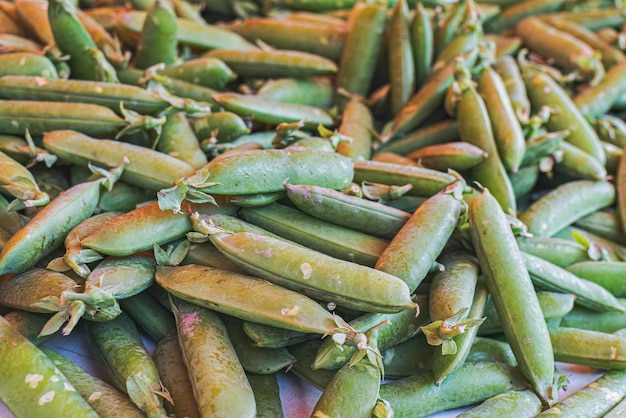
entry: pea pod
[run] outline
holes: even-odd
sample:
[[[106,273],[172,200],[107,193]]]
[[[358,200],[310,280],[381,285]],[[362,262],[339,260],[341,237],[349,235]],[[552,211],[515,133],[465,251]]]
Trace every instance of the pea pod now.
[[[0,177],[0,188],[17,198],[9,204],[7,210],[19,210],[27,207],[44,206],[49,203],[50,199],[48,194],[41,191],[35,179],[29,170],[7,155],[0,151],[0,163],[3,167]]]
[[[236,78],[236,74],[222,61],[218,59],[209,57],[201,57],[170,65],[158,70],[158,74],[200,85],[209,88],[216,89],[220,89]]]
[[[153,352],[153,358],[163,384],[170,394],[174,404],[165,403],[165,408],[169,413],[173,413],[177,416],[193,418],[201,418],[194,395],[190,380],[178,340],[177,335],[170,335],[159,341]]]
[[[277,234],[284,238],[294,241],[310,248],[343,260],[351,261],[360,264],[373,267],[383,251],[389,245],[387,241],[356,231],[317,219],[298,210],[276,203],[262,207],[256,208],[244,208],[240,213],[243,219]]]
[[[190,378],[199,410],[202,416],[226,417],[230,416],[247,417],[254,417],[256,413],[256,407],[252,390],[230,341],[224,325],[218,316],[207,309],[201,308],[183,301],[175,301],[173,308],[176,317],[179,340],[183,354],[183,358],[190,374]]]
[[[249,50],[245,51],[239,50],[217,49],[204,54],[204,56],[220,59],[240,77],[247,78],[253,77],[264,78],[295,77],[302,78],[333,74],[338,70],[336,64],[330,60],[313,54],[298,51],[280,50]]]
[[[143,69],[159,63],[163,63],[168,65],[173,63],[176,55],[178,41],[177,37],[178,27],[177,19],[174,10],[170,4],[159,0],[156,0],[147,11],[134,58],[136,68]]]
[[[312,106],[290,103],[281,103],[258,96],[245,95],[234,93],[221,93],[216,95],[212,98],[227,110],[235,113],[243,117],[249,117],[255,122],[276,125],[285,122],[294,122],[303,121],[305,128],[315,129],[320,124],[326,127],[330,127],[334,125],[333,119],[326,111]]]
[[[528,231],[538,236],[550,236],[581,218],[597,210],[612,204],[615,198],[615,188],[609,183],[605,181],[578,180],[562,184],[531,204],[518,218],[528,226]]]
[[[23,273],[12,276],[7,276],[1,281],[0,286],[3,292],[1,302],[5,306],[30,311],[44,313],[55,313],[38,333],[43,336],[55,333],[67,321],[63,331],[64,336],[70,334],[80,319],[84,317],[91,320],[100,321],[111,320],[120,314],[119,306],[115,302],[105,298],[86,302],[66,299],[67,294],[75,292],[78,283],[63,274],[39,268],[33,268]],[[32,290],[37,287],[37,291]]]
[[[469,224],[472,241],[480,262],[481,268],[488,288],[502,322],[505,334],[514,352],[520,368],[544,403],[551,404],[555,398],[557,390],[554,386],[554,360],[548,332],[534,288],[520,252],[503,211],[493,196],[487,190],[471,201],[469,208]],[[524,342],[531,338],[538,343],[531,346]]]
[[[577,221],[575,225],[585,230],[593,233],[615,242],[623,245],[626,244],[626,240],[623,235],[619,218],[617,214],[612,211],[597,211]]]
[[[376,3],[369,4],[360,2],[355,5],[348,22],[348,29],[341,54],[337,75],[336,86],[358,96],[366,96],[373,79],[375,67],[374,63],[378,56],[382,46],[386,8],[384,4]],[[342,110],[345,99],[337,95],[336,102]]]
[[[299,343],[316,338],[315,334],[289,330],[268,325],[261,324],[254,322],[244,321],[243,326],[244,331],[249,338],[253,340],[255,345],[260,347],[277,348],[292,346]]]
[[[71,2],[63,0],[56,0],[49,3],[48,10],[48,18],[54,38],[54,42],[63,53],[69,55],[68,64],[73,77],[85,80],[100,81],[117,81],[117,77],[114,69],[104,56],[78,18],[75,7]]]
[[[584,387],[538,415],[540,417],[554,417],[566,415],[587,414],[598,416],[602,416],[607,412],[624,397],[624,383],[626,378],[626,374],[621,369],[607,372]]]
[[[61,245],[68,232],[79,223],[93,214],[97,205],[100,189],[104,185],[111,187],[120,175],[123,168],[121,166],[106,177],[77,185],[63,192],[32,218],[30,222],[11,237],[0,253],[0,274],[25,272],[38,261]]]
[[[181,102],[157,90],[149,91],[139,87],[117,83],[95,82],[80,80],[66,80],[46,78],[37,78],[16,75],[0,77],[0,97],[4,99],[47,101],[59,102],[64,101],[87,103],[104,106],[119,114],[122,105],[124,109],[132,110],[144,114],[156,114],[178,106],[191,111],[192,106],[198,110],[203,110],[198,104]]]
[[[503,392],[515,389],[522,389],[526,383],[517,370],[502,364],[484,362],[486,363],[465,363],[438,386],[434,386],[432,372],[423,372],[416,375],[381,385],[380,390],[380,397],[390,403],[396,417],[425,417],[438,412],[462,406],[467,406],[484,400]]]
[[[353,171],[351,160],[335,153],[300,149],[267,149],[263,150],[245,151],[229,155],[223,155],[211,161],[205,166],[180,182],[175,187],[159,192],[158,196],[160,209],[175,209],[180,207],[180,194],[193,193],[197,199],[204,193],[227,194],[249,194],[281,191],[285,181],[303,184],[323,186],[335,189],[342,189],[352,181]]]
[[[624,297],[626,293],[623,283],[623,279],[626,266],[626,263],[622,261],[581,261],[567,266],[568,271],[582,278],[595,283],[601,286],[617,297]]]
[[[80,165],[85,166],[91,161],[97,164],[111,167],[117,165],[126,157],[129,161],[127,168],[122,175],[122,180],[134,185],[154,190],[169,186],[175,181],[194,172],[194,168],[185,162],[168,155],[136,145],[110,140],[96,139],[75,131],[63,130],[58,130],[47,133],[44,137],[44,147],[65,160]]]
[[[27,129],[32,135],[41,135],[50,131],[71,128],[86,134],[99,137],[114,136],[120,137],[128,133],[146,128],[155,128],[165,123],[165,118],[154,118],[126,112],[124,119],[111,110],[105,107],[93,104],[56,102],[40,102],[36,104],[27,100],[0,100],[0,128],[5,134],[23,135]]]
[[[3,377],[0,392],[0,400],[17,416],[40,417],[52,416],[60,414],[71,416],[91,417],[95,418],[99,416],[93,409],[79,394],[66,378],[45,354],[15,330],[4,318],[0,318],[0,334],[5,344],[2,344],[1,353]]]
[[[280,390],[276,374],[266,375],[251,373],[246,373],[249,382],[252,388],[256,402],[257,416],[260,416],[270,418],[283,418],[283,411],[280,396]]]
[[[486,400],[479,405],[459,415],[459,417],[466,418],[477,418],[485,416],[499,416],[511,414],[521,418],[525,417],[530,418],[534,417],[540,413],[542,409],[541,403],[538,397],[530,390],[523,390],[521,391],[510,391],[499,394]]]
[[[54,79],[59,77],[57,70],[51,61],[46,57],[41,55],[28,52],[14,52],[0,55],[0,76],[7,76],[11,75],[22,76],[36,76]]]
[[[338,23],[328,24],[317,21],[306,21],[295,19],[292,12],[287,18],[263,18],[253,17],[245,19],[234,25],[232,29],[250,42],[260,40],[274,48],[285,50],[291,50],[307,52],[325,57],[335,61],[339,61],[347,30],[343,19]],[[313,14],[317,20],[318,14]]]
[[[42,347],[41,350],[70,382],[80,394],[102,418],[109,418],[124,414],[125,417],[129,417],[139,418],[145,415],[133,404],[127,396],[100,379],[91,375],[66,357],[47,347]]]
[[[342,114],[341,123],[338,129],[339,133],[353,139],[350,141],[340,142],[336,149],[338,153],[356,160],[366,160],[370,159],[372,151],[372,139],[373,117],[369,108],[364,103],[355,100],[351,100],[346,103]]]
[[[520,249],[524,252],[541,258],[561,267],[566,267],[577,262],[589,260],[588,250],[583,245],[575,241],[560,238],[531,236],[533,237],[518,237],[517,242]]]
[[[154,244],[163,244],[182,237],[193,229],[188,212],[178,213],[160,211],[158,203],[154,202],[115,218],[81,240],[81,246],[95,251],[102,254],[117,256],[124,256],[147,250],[152,249]],[[229,205],[217,206],[210,204],[203,204],[197,205],[184,201],[183,206],[186,211],[195,211],[201,213],[232,213],[233,207]]]
[[[245,333],[242,327],[243,321],[225,315],[222,319],[227,330],[231,342],[243,369],[248,373],[252,373],[261,375],[270,375],[280,370],[288,367],[295,362],[295,358],[284,348],[269,348],[259,347],[253,344],[251,339]]]
[[[438,257],[446,243],[452,234],[461,214],[463,206],[460,194],[465,186],[464,182],[457,181],[425,201],[413,214],[407,222],[394,237],[378,259],[375,268],[395,276],[406,282],[412,293],[426,276],[434,260]]]
[[[358,311],[383,312],[396,312],[406,309],[415,309],[416,304],[410,300],[408,286],[399,279],[386,273],[353,263],[337,259],[283,240],[247,232],[230,234],[218,234],[210,236],[212,242],[223,253],[250,273],[296,291],[301,291],[310,296]],[[336,280],[337,275],[343,280]]]
[[[336,326],[330,313],[308,297],[250,276],[197,265],[174,267],[159,266],[155,280],[170,293],[186,301],[246,320],[301,332],[323,334],[331,332]],[[224,280],[228,281],[228,286],[224,286]]]
[[[531,68],[528,64],[522,64],[521,68],[529,99],[533,109],[539,109],[543,106],[548,106],[555,110],[550,116],[546,126],[550,132],[568,130],[571,134],[564,139],[596,158],[601,164],[605,163],[606,158],[597,135],[573,101],[561,86],[548,74]]]
[[[424,167],[436,170],[443,171],[450,169],[457,171],[461,171],[470,169],[482,163],[489,155],[480,148],[467,142],[449,142],[449,143],[429,145],[412,152],[406,156],[416,161]],[[375,154],[380,155],[381,153]]]
[[[47,313],[42,313],[32,312],[20,309],[15,309],[3,315],[4,319],[10,323],[19,333],[25,337],[32,343],[37,346],[41,345],[52,337],[51,335],[40,335],[41,331],[52,315]]]
[[[354,182],[359,183],[366,181],[379,184],[403,186],[409,183],[412,187],[407,193],[413,196],[429,197],[432,196],[451,184],[456,180],[453,175],[439,171],[420,167],[414,167],[391,163],[379,162],[378,161],[354,161]]]
[[[555,355],[555,360],[573,364],[605,369],[613,369],[626,370],[626,359],[625,355],[626,345],[626,341],[623,337],[607,333],[589,330],[582,330],[574,328],[560,327],[550,329],[550,335]]]
[[[526,88],[518,65],[514,58],[509,56],[504,56],[497,59],[493,64],[493,68],[501,77],[513,108],[519,122],[526,123],[530,116],[530,103],[526,92]]]
[[[149,417],[158,417],[163,418],[167,416],[163,407],[161,398],[170,396],[163,389],[158,376],[158,371],[144,345],[136,326],[127,315],[122,314],[115,319],[107,322],[90,322],[87,331],[88,340],[93,353],[103,366],[106,373],[115,387],[123,392],[128,394],[131,400]]]

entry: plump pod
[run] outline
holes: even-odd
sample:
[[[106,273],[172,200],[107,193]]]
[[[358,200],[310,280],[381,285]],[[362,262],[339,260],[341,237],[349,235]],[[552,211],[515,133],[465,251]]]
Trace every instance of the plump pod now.
[[[223,323],[217,315],[211,311],[182,301],[176,301],[173,306],[176,317],[179,340],[181,347],[184,361],[187,366],[198,407],[202,417],[256,417],[256,407],[252,390],[241,365],[233,348]]]
[[[373,312],[396,312],[406,309],[415,309],[416,305],[410,298],[409,286],[398,278],[387,273],[346,261],[340,260],[293,243],[289,241],[247,232],[242,233],[210,235],[211,241],[223,253],[250,273],[313,297],[358,311]]]
[[[80,395],[67,379],[46,355],[12,327],[4,318],[0,318],[0,337],[4,343],[0,345],[0,372],[2,376],[0,387],[0,399],[9,409],[12,413],[19,417],[25,417],[42,418],[54,416],[70,416],[95,418],[99,416]]]
[[[511,345],[522,372],[529,380],[533,388],[546,404],[552,404],[557,395],[557,388],[553,388],[554,372],[554,359],[548,331],[533,285],[503,211],[495,199],[487,190],[480,195],[474,198],[469,207],[469,224],[472,241],[488,288],[502,322],[507,339]],[[531,340],[535,343],[531,345],[526,342]]]

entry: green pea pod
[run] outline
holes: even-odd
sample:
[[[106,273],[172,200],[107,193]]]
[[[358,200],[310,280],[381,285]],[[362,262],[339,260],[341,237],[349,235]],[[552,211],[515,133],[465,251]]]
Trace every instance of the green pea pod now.
[[[626,263],[622,261],[580,261],[567,266],[568,271],[584,279],[588,280],[597,284],[608,290],[612,294],[619,298],[626,296],[626,289],[623,283],[623,279],[626,267]]]
[[[233,31],[216,25],[202,24],[187,19],[177,18],[177,39],[179,44],[188,46],[199,50],[218,49],[236,49],[247,50],[256,49],[258,48]],[[133,44],[137,44],[146,16],[146,11],[129,10],[119,14],[115,20],[115,29],[119,36],[126,42]]]
[[[196,169],[205,165],[208,161],[206,156],[200,147],[198,140],[192,129],[186,116],[181,112],[168,116],[162,131],[156,147],[157,150],[183,160]]]
[[[118,301],[123,312],[127,313],[142,330],[156,342],[159,342],[170,334],[175,328],[174,318],[171,312],[162,305],[152,296],[147,292],[142,292],[133,296]]]
[[[116,299],[124,299],[135,295],[141,292],[151,285],[154,281],[155,270],[153,258],[143,255],[135,255],[119,258],[109,257],[99,263],[97,267],[91,272],[87,278],[84,292],[65,292],[64,297],[70,301],[78,300],[87,303],[93,303],[106,295],[107,296]]]
[[[126,84],[77,80],[48,79],[14,75],[1,77],[0,82],[1,91],[0,97],[6,99],[62,102],[63,101],[77,102],[94,104],[106,107],[117,113],[124,112],[120,109],[126,109],[149,115],[160,113],[170,109],[192,110],[192,108],[203,110],[198,103],[181,102],[179,98],[169,96],[165,93],[157,89],[149,90]]]
[[[488,67],[480,78],[478,85],[478,91],[484,99],[493,130],[493,134],[497,149],[503,163],[506,169],[514,172],[518,170],[524,156],[525,150],[525,139],[511,100],[509,98],[504,81],[494,69]]]
[[[256,403],[257,412],[257,416],[271,418],[284,418],[280,395],[280,390],[276,374],[266,375],[251,373],[246,373],[246,375],[253,391]]]
[[[202,117],[196,118],[191,121],[191,126],[197,138],[202,139],[210,138],[217,141],[218,143],[231,142],[239,137],[250,133],[250,128],[244,119],[232,112],[214,112]]]
[[[392,379],[399,379],[411,376],[431,369],[432,365],[432,359],[435,351],[435,347],[427,343],[426,339],[419,334],[410,339],[381,352],[386,377]]]
[[[444,65],[440,70],[435,73],[431,73],[420,89],[414,94],[408,102],[389,124],[389,128],[381,140],[385,143],[390,140],[401,137],[417,128],[423,123],[443,104],[448,90],[454,80],[454,74],[458,65],[458,61],[464,61],[468,67],[472,67],[477,57],[477,50],[474,49],[455,59]]]
[[[423,3],[419,2],[415,8],[415,13],[411,25],[411,43],[413,54],[415,73],[415,84],[418,89],[422,86],[431,70],[432,64],[434,57],[434,31],[430,12],[424,7]]]
[[[514,58],[510,56],[502,56],[493,63],[493,68],[501,77],[513,108],[517,118],[520,123],[526,123],[530,116],[530,103],[526,92],[526,88],[518,65]]]
[[[456,179],[453,175],[439,171],[420,167],[414,167],[391,163],[379,162],[378,161],[353,161],[354,175],[353,182],[360,183],[364,181],[388,185],[404,186],[409,183],[412,187],[406,193],[411,196],[430,197],[437,193],[454,182]]]
[[[70,360],[57,352],[47,347],[41,347],[42,351],[71,383],[75,387],[77,391],[102,418],[111,418],[122,414],[126,417],[140,418],[145,415],[133,404],[127,396],[105,382],[93,376]]]
[[[58,130],[47,133],[44,137],[44,147],[54,154],[68,161],[78,165],[85,166],[91,161],[96,164],[112,167],[120,163],[124,158],[128,158],[129,162],[127,168],[122,175],[122,180],[131,184],[153,190],[158,190],[164,187],[168,187],[175,181],[194,172],[194,168],[185,162],[163,153],[132,144],[110,140],[96,139],[75,131]]]
[[[624,309],[610,292],[594,282],[580,278],[572,273],[538,257],[533,256],[529,254],[522,253],[522,257],[533,282],[540,287],[555,291],[574,294],[577,296],[576,303],[592,309],[601,310],[616,310],[620,311]]]
[[[608,27],[616,28],[622,26],[626,21],[626,12],[623,6],[619,7],[612,7],[587,10],[571,10],[573,11],[562,10],[552,15],[553,18],[557,18],[571,22],[582,26],[589,30],[596,31]]]
[[[385,26],[385,20],[386,8],[384,4],[375,2],[371,4],[360,2],[354,6],[348,22],[348,28],[343,47],[338,68],[336,83],[337,88],[362,97],[366,96],[370,88],[374,75],[375,68],[374,64],[378,58],[383,40],[383,34]],[[337,96],[335,100],[341,110],[345,102],[344,98]]]
[[[54,79],[59,77],[56,68],[48,58],[42,55],[29,52],[13,52],[0,55],[0,76],[8,76],[12,75],[19,76],[36,76]]]
[[[325,254],[341,259],[372,267],[376,264],[377,260],[388,245],[387,241],[318,219],[296,209],[276,203],[262,207],[254,208],[244,208],[239,215],[245,220],[270,231],[284,238],[288,239]]]
[[[220,59],[240,77],[247,78],[270,78],[289,77],[302,78],[334,74],[337,70],[336,64],[329,59],[312,54],[299,51],[279,50],[239,50],[218,49],[207,52],[204,56]]]
[[[156,0],[146,13],[146,17],[144,21],[134,59],[136,68],[144,69],[159,63],[163,63],[168,66],[173,63],[176,56],[178,40],[177,37],[178,27],[176,15],[172,7],[169,3],[158,0]]]
[[[482,163],[488,156],[486,152],[480,148],[467,142],[449,142],[449,143],[429,145],[412,152],[406,156],[416,161],[424,167],[436,170],[443,171],[450,169],[457,171],[461,171],[470,169]]]
[[[168,391],[174,403],[164,403],[165,408],[169,413],[173,413],[177,416],[193,418],[199,418],[201,417],[194,395],[186,365],[184,362],[181,348],[176,335],[169,335],[158,342],[153,353],[153,358],[163,385]]]
[[[259,347],[276,348],[288,347],[312,339],[317,338],[316,334],[310,333],[303,333],[298,331],[294,331],[263,324],[248,321],[244,321],[243,326],[244,331],[249,338],[253,340],[255,345]]]
[[[444,119],[410,133],[403,137],[394,139],[386,142],[377,148],[375,152],[394,152],[401,155],[406,155],[421,148],[426,146],[458,141],[459,137],[458,132],[458,122],[454,119]]]
[[[407,283],[412,293],[427,275],[433,262],[439,255],[454,230],[463,209],[463,205],[460,195],[466,183],[457,181],[425,201],[413,214],[407,222],[394,237],[378,259],[375,268],[395,276]]]
[[[258,95],[267,99],[280,102],[293,103],[312,106],[320,108],[331,108],[333,101],[333,87],[330,77],[312,77],[303,79],[297,78],[280,78],[267,80],[257,92]]]
[[[472,325],[464,321],[470,313],[475,293],[479,269],[478,262],[473,255],[462,251],[445,252],[438,260],[444,266],[444,270],[436,273],[433,277],[429,292],[429,308],[431,323],[421,329],[427,335],[429,343],[434,345],[449,344],[444,340],[449,340],[458,333],[462,333]]]
[[[408,286],[401,280],[389,274],[364,266],[334,258],[287,241],[247,232],[242,233],[210,235],[211,240],[218,249],[250,273],[291,289],[301,291],[310,296],[358,311],[383,312],[396,312],[406,309],[416,309],[416,304],[410,299]],[[337,280],[337,275],[344,279]]]
[[[0,274],[25,272],[42,258],[53,251],[62,244],[65,237],[73,227],[92,215],[97,205],[100,189],[104,185],[110,188],[120,175],[124,167],[121,166],[99,179],[74,186],[63,192],[33,217],[29,223],[12,236],[0,253]]]
[[[423,308],[418,316],[409,310],[397,313],[389,314],[372,313],[363,315],[350,321],[350,325],[358,332],[365,332],[379,324],[388,321],[392,323],[377,330],[377,346],[379,350],[383,351],[395,346],[411,338],[420,332],[420,326],[426,323],[428,319],[427,301],[423,297],[416,300]],[[352,357],[357,351],[357,347],[337,345],[333,340],[329,339],[322,342],[310,367],[314,369],[329,369],[334,370],[339,369],[349,362]]]
[[[522,418],[531,418],[536,416],[541,412],[542,408],[541,402],[537,396],[530,390],[525,390],[519,391],[515,390],[502,393],[486,400],[479,405],[459,415],[459,417],[466,418],[476,418],[488,416],[502,416],[510,414]]]
[[[528,64],[522,65],[522,71],[529,99],[534,109],[540,109],[543,105],[555,110],[550,116],[546,126],[550,132],[567,130],[571,133],[565,140],[587,152],[604,165],[606,158],[597,135],[573,101],[561,86],[548,74],[530,68]]]
[[[484,150],[487,154],[487,158],[480,164],[471,169],[471,178],[490,190],[492,194],[498,201],[506,213],[515,214],[516,210],[516,201],[512,186],[495,141],[493,128],[486,103],[473,86],[469,72],[466,67],[460,66],[455,75],[456,81],[450,91],[448,100],[459,101],[455,109],[459,126],[459,132],[461,140],[472,144]]]
[[[236,78],[236,74],[222,61],[216,58],[208,57],[201,57],[170,65],[158,71],[159,74],[196,84],[213,89],[221,89]]]
[[[290,366],[296,359],[284,348],[269,348],[257,347],[245,333],[242,327],[243,322],[225,315],[222,319],[226,327],[231,342],[243,369],[248,373],[269,375]]]
[[[502,208],[489,192],[485,191],[471,201],[469,208],[469,224],[472,241],[488,288],[502,322],[505,334],[514,352],[520,368],[544,403],[551,404],[556,399],[558,388],[554,388],[554,360],[548,332],[537,297],[523,259]],[[537,344],[529,345],[524,342],[531,338]]]
[[[540,17],[550,25],[579,39],[601,53],[602,63],[607,71],[625,58],[622,52],[593,31],[585,27],[574,22],[568,21],[558,17],[553,17],[549,15],[545,15]]]
[[[292,13],[285,18],[265,18],[253,17],[245,19],[231,27],[232,29],[250,42],[261,41],[276,49],[302,51],[322,56],[337,62],[340,58],[347,30],[345,21],[335,22],[331,24],[317,20],[313,21],[305,21],[293,18],[296,13]],[[312,15],[317,19],[318,14],[308,14]]]
[[[115,318],[121,312],[116,302],[106,298],[87,302],[79,301],[71,301],[65,298],[66,294],[74,292],[78,284],[74,281],[61,273],[38,268],[34,268],[20,274],[4,278],[0,284],[3,292],[0,302],[5,306],[30,311],[44,313],[55,313],[40,330],[39,334],[43,336],[55,333],[67,320],[67,323],[63,329],[63,334],[68,336],[82,317],[92,320],[105,321]],[[37,287],[37,291],[32,290]]]
[[[54,416],[77,416],[95,418],[99,416],[93,409],[79,394],[67,379],[46,355],[12,327],[4,318],[0,318],[0,334],[3,341],[0,358],[2,363],[3,378],[0,393],[0,398],[10,411],[17,416],[39,417]]]
[[[484,319],[483,314],[488,296],[487,288],[482,280],[477,282],[471,306],[468,310],[467,319],[463,321],[466,323],[468,328],[461,333],[451,338],[454,342],[456,351],[452,353],[444,351],[445,347],[440,351],[435,351],[432,362],[433,374],[435,385],[440,386],[442,382],[464,364],[469,354],[475,340],[480,324]]]
[[[411,45],[409,21],[409,10],[405,0],[399,0],[396,4],[390,21],[389,32],[389,43],[388,47],[389,53],[390,92],[391,108],[392,114],[397,114],[400,110],[408,101],[415,89],[415,66]]]
[[[562,184],[531,204],[518,218],[527,225],[529,232],[535,235],[548,237],[553,235],[560,230],[573,223],[577,220],[597,210],[611,205],[615,198],[615,188],[609,183],[605,181],[578,180]]]
[[[607,372],[584,387],[561,401],[549,409],[545,410],[537,416],[542,417],[572,416],[583,414],[598,416],[603,416],[607,412],[624,397],[624,384],[626,377],[626,373],[622,370],[612,370]]]
[[[382,372],[380,364],[380,355],[377,348],[375,330],[370,335],[367,342],[369,347],[360,352],[367,350],[367,354],[357,354],[337,372],[327,384],[313,409],[312,416],[344,416],[367,417],[371,415],[377,400],[381,379]]]
[[[550,335],[555,356],[555,360],[573,364],[605,369],[613,369],[626,370],[626,339],[616,335],[588,330],[582,330],[574,328],[558,327],[550,329]]]
[[[620,220],[618,215],[612,211],[611,212],[603,211],[598,211],[586,216],[575,223],[575,225],[585,230],[593,233],[615,242],[623,245],[626,244],[626,239],[622,233]]]
[[[607,171],[603,165],[586,152],[575,146],[567,142],[562,142],[559,147],[559,152],[556,163],[553,168],[556,173],[561,174],[571,179],[604,180],[607,178]]]
[[[303,128],[314,129],[320,124],[326,127],[330,127],[334,125],[333,119],[326,111],[312,106],[289,103],[281,103],[258,96],[245,95],[234,93],[219,93],[212,98],[227,110],[235,113],[243,117],[249,117],[255,122],[276,125],[285,122],[293,122],[304,121]]]
[[[44,206],[49,203],[50,199],[48,194],[41,191],[34,177],[28,169],[4,153],[0,151],[0,163],[3,167],[0,177],[0,188],[17,198],[11,202],[7,209],[9,211],[22,209],[27,207]]]
[[[0,135],[0,151],[29,168],[35,166],[38,162],[43,162],[46,167],[49,168],[57,161],[57,157],[49,153],[45,150],[35,145],[30,138],[26,140],[20,137],[9,135]]]
[[[63,0],[55,0],[49,3],[48,16],[55,43],[63,54],[69,55],[69,65],[72,77],[85,80],[100,81],[117,81],[117,76],[114,69],[98,49],[94,41],[78,18],[76,9],[71,2]]]
[[[520,390],[527,384],[516,369],[504,364],[487,362],[483,363],[465,363],[438,386],[435,387],[432,372],[424,372],[380,386],[380,398],[387,400],[391,405],[395,417],[426,417],[435,413],[458,407],[471,405],[510,390]]]
[[[154,363],[143,343],[137,327],[127,315],[123,314],[108,322],[89,322],[87,329],[88,341],[93,353],[100,362],[114,386],[121,391],[128,394],[130,398],[148,417],[163,418],[167,416],[162,404],[162,397],[169,398],[168,394],[164,391],[159,379],[158,372]]]
[[[117,256],[127,256],[138,252],[152,249],[154,244],[163,244],[181,238],[192,229],[192,224],[189,218],[190,211],[196,211],[200,213],[233,213],[234,209],[232,205],[216,206],[210,203],[196,205],[184,200],[183,207],[185,211],[181,213],[166,212],[159,209],[157,201],[141,207],[113,219],[81,240],[81,246],[95,251],[102,254]]]
[[[342,155],[346,156],[355,160],[369,160],[372,153],[372,144],[373,116],[368,106],[361,102],[356,100],[351,100],[346,103],[342,114],[341,123],[338,129],[339,133],[353,139],[350,141],[340,142],[337,148],[337,152]]]
[[[517,242],[521,251],[541,258],[561,267],[566,267],[577,262],[589,260],[589,256],[587,248],[578,242],[561,238],[547,237],[530,236],[528,237],[518,237]]]
[[[215,269],[208,266],[188,265],[177,267],[161,267],[157,270],[156,279],[159,284],[178,297],[201,306],[209,307],[213,309],[242,319],[302,332],[323,334],[332,332],[336,325],[331,314],[307,297],[247,275]],[[225,289],[222,283],[225,277],[230,285]],[[206,287],[206,292],[197,290]],[[242,308],[244,300],[247,306]]]
[[[162,190],[158,193],[159,205],[163,210],[180,208],[181,195],[190,194],[196,202],[207,193],[222,194],[249,194],[282,191],[285,181],[308,185],[316,185],[340,190],[351,182],[354,173],[351,160],[335,153],[301,149],[265,149],[263,150],[244,151],[228,155],[224,155],[212,160],[205,166],[192,175],[183,179],[173,188]]]
[[[485,31],[493,33],[501,32],[507,29],[513,29],[517,23],[526,17],[539,14],[555,13],[561,10],[564,6],[565,0],[558,0],[547,2],[539,0],[525,0],[517,3],[505,8],[499,15],[485,23]]]
[[[183,354],[183,358],[190,374],[190,378],[199,410],[202,416],[225,417],[233,416],[242,417],[256,417],[256,407],[252,390],[231,343],[223,323],[217,315],[207,309],[201,308],[183,301],[175,301],[172,306],[176,317],[179,340]]]

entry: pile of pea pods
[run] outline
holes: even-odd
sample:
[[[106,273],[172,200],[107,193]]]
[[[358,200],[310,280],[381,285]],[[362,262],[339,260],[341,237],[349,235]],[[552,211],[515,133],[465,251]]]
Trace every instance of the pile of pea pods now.
[[[278,374],[295,375],[322,392],[315,406],[297,417],[423,417],[465,406],[462,417],[617,417],[626,409],[626,117],[626,7],[621,0],[109,0],[0,0],[0,401],[17,417],[283,417]],[[45,342],[71,333],[84,334],[90,353],[107,377],[106,382],[79,367]],[[570,364],[601,375],[594,382],[564,397],[569,381],[560,364]]]

